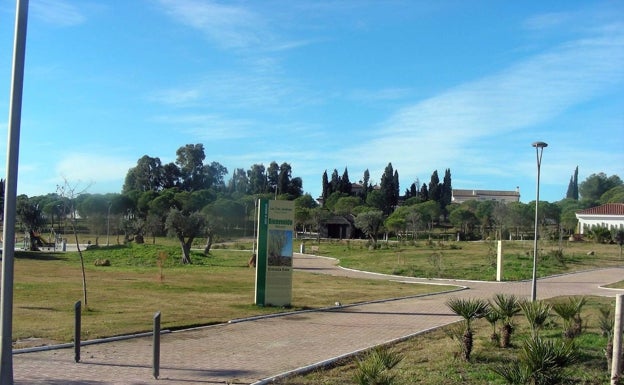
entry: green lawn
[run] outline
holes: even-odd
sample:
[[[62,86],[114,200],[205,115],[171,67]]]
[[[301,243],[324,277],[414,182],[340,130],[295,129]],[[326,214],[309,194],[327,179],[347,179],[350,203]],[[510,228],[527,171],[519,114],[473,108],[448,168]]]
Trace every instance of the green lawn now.
[[[156,244],[101,247],[84,251],[87,280],[88,300],[82,319],[82,339],[89,339],[151,330],[153,315],[159,310],[162,314],[162,327],[171,329],[225,322],[232,319],[292,310],[332,306],[337,300],[345,304],[446,290],[450,287],[404,284],[374,280],[361,280],[298,272],[294,273],[292,309],[253,306],[255,271],[247,266],[251,246],[249,242],[233,242],[217,245],[209,257],[193,251],[193,265],[179,265],[180,248],[171,239],[158,239]],[[73,337],[74,303],[82,298],[82,280],[78,253],[17,252],[15,262],[14,318],[13,329],[16,347],[26,346],[25,339],[42,339],[38,343],[69,342]],[[378,250],[369,251],[364,242],[354,241],[316,243],[306,240],[309,252],[312,246],[319,247],[315,253],[339,258],[343,266],[372,271],[428,277],[436,276],[471,279],[494,279],[495,271],[493,264],[494,243],[484,242],[389,244]],[[538,272],[542,275],[606,266],[622,265],[617,246],[585,243],[564,243],[564,263],[554,257],[541,258]],[[506,280],[530,277],[532,242],[504,242]],[[556,245],[540,244],[544,254],[557,249]],[[97,259],[109,259],[112,266],[94,266]],[[159,267],[159,255],[165,257]]]
[[[343,304],[441,291],[449,288],[424,285],[411,285],[373,280],[359,280],[298,272],[294,272],[292,309],[254,306],[255,270],[247,267],[250,251],[215,249],[209,257],[195,251],[192,256],[194,264],[184,266],[179,264],[179,248],[175,246],[146,244],[95,249],[84,252],[87,281],[87,303],[82,320],[82,339],[89,339],[151,330],[154,312],[162,311],[162,328],[179,328],[225,322],[232,319],[292,310],[332,306],[338,299]],[[73,337],[74,304],[82,298],[82,278],[78,253],[17,252],[15,260],[14,293],[14,339],[23,340],[31,337],[67,343]],[[95,259],[108,259],[112,266],[94,266]],[[168,256],[159,269],[158,254]]]
[[[481,280],[496,280],[496,268],[497,242],[488,241],[478,242],[431,242],[423,241],[398,243],[398,242],[381,243],[381,247],[376,250],[369,250],[366,242],[351,240],[320,243],[307,241],[308,251],[313,246],[319,247],[316,254],[339,258],[342,266],[357,269],[374,271],[382,273],[427,278],[447,278]],[[538,277],[602,267],[623,266],[624,262],[619,256],[619,246],[584,242],[563,242],[560,255],[558,242],[540,241],[538,245]],[[533,255],[533,241],[503,241],[503,280],[520,280],[532,278]]]

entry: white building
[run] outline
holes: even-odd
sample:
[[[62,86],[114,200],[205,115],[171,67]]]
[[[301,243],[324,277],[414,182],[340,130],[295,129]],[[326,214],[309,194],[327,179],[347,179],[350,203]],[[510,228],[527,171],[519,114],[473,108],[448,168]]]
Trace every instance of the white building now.
[[[514,191],[479,190],[459,189],[453,189],[451,202],[460,204],[464,202],[472,200],[485,201],[491,200],[506,203],[515,202],[519,202],[520,196],[519,187]]]
[[[599,206],[590,208],[576,212],[575,215],[579,222],[579,233],[584,234],[585,230],[594,226],[598,226],[607,228],[610,230],[624,230],[624,203],[610,203]]]

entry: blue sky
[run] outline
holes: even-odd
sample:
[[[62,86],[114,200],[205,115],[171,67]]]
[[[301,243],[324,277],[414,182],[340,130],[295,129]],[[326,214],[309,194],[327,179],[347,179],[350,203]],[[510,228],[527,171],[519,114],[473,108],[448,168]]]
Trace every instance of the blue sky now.
[[[433,171],[451,169],[453,188],[515,190],[518,186],[524,203],[535,199],[536,156],[533,141],[546,141],[542,164],[540,199],[553,202],[563,198],[576,165],[580,181],[597,172],[624,177],[624,1],[322,1],[94,0],[30,0],[18,185],[18,193],[31,196],[51,193],[65,181],[87,188],[90,193],[120,192],[127,171],[143,154],[174,162],[176,149],[190,143],[204,143],[207,162],[218,161],[230,170],[273,161],[291,163],[293,175],[303,178],[305,192],[320,195],[322,171],[348,168],[351,181],[359,181],[367,168],[376,183],[389,161],[399,173],[402,192],[417,179],[428,183]],[[14,0],[0,0],[0,106],[0,135],[6,139],[15,10]],[[6,140],[0,141],[0,155],[6,153]],[[5,154],[0,160],[2,175],[6,169]]]

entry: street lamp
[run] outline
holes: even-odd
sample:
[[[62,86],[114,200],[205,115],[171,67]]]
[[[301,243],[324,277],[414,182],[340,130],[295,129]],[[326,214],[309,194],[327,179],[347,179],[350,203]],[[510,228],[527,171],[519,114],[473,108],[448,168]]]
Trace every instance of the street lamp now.
[[[535,142],[531,145],[536,148],[537,168],[536,196],[535,209],[534,236],[533,265],[533,269],[532,288],[531,297],[532,301],[536,301],[536,279],[537,257],[538,228],[538,215],[539,195],[540,173],[540,169],[542,157],[543,149],[549,145],[544,142]]]
[[[6,179],[4,195],[4,212],[2,266],[2,275],[0,293],[0,385],[13,385],[12,333],[14,266],[16,205],[20,131],[21,125],[22,99],[28,11],[28,0],[17,0],[16,9],[15,34],[11,86],[7,146]]]
[[[106,246],[109,246],[109,242],[110,224],[110,212],[112,204],[112,202],[108,202],[107,219],[107,231]]]

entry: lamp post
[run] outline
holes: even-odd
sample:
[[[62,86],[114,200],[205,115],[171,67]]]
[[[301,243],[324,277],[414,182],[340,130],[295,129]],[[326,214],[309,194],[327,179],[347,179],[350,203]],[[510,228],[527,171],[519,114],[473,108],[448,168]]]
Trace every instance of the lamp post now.
[[[539,195],[540,173],[540,169],[542,157],[543,149],[549,145],[544,142],[535,142],[531,145],[536,148],[537,168],[536,194],[535,211],[534,234],[533,266],[532,288],[531,295],[532,302],[536,301],[536,281],[537,259],[538,226],[538,217]]]
[[[28,10],[28,0],[17,0],[16,7],[15,32],[8,127],[6,178],[4,197],[4,216],[2,262],[2,279],[0,293],[0,385],[13,385],[12,334],[14,263],[17,180],[19,153],[19,144],[21,123],[22,101]]]
[[[112,202],[109,202],[108,204],[107,217],[107,231],[106,246],[109,246],[109,242],[110,226],[110,212],[112,204]]]

